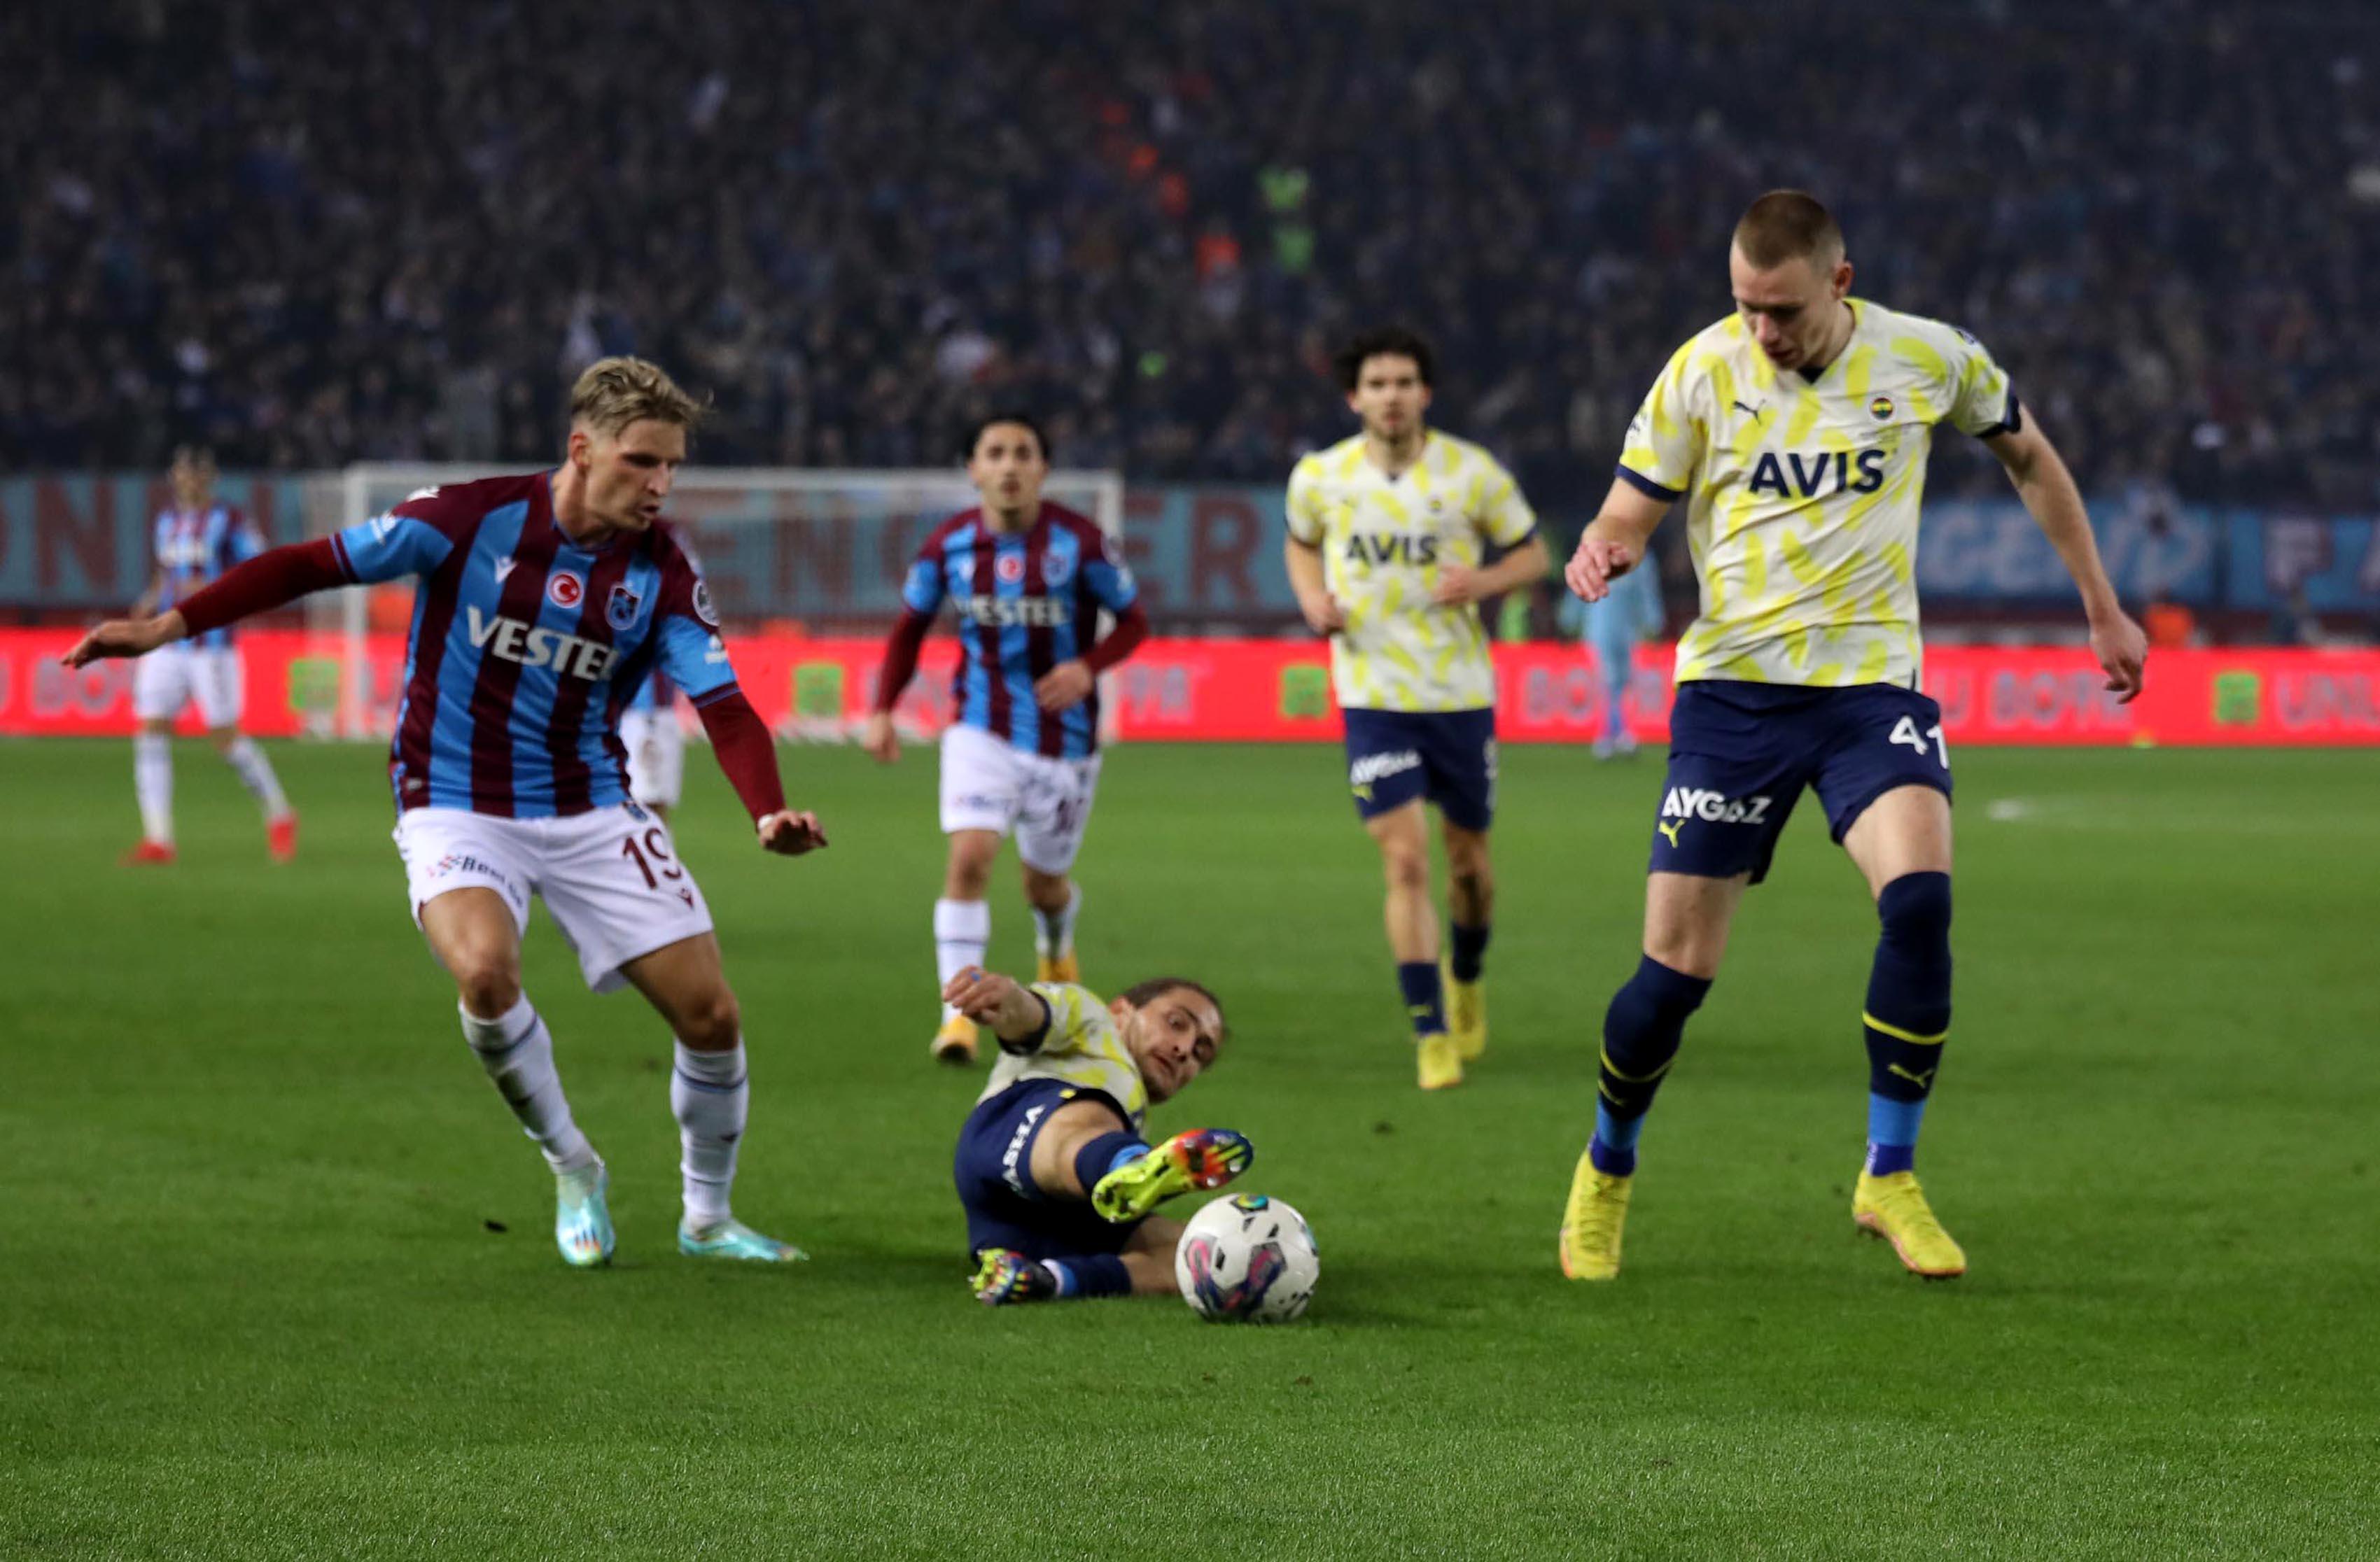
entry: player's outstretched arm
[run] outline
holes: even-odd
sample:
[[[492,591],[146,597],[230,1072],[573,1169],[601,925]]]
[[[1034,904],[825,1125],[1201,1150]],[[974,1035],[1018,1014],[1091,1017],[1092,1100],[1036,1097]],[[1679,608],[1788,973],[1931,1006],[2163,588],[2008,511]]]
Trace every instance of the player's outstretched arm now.
[[[2136,697],[2143,687],[2146,644],[2143,630],[2125,613],[2104,567],[2079,490],[2058,451],[2040,428],[2037,417],[2028,407],[2021,428],[1987,436],[1985,442],[2008,471],[2023,505],[2057,550],[2082,596],[2091,648],[2107,678],[2105,686],[2125,704]]]
[[[1053,1019],[1049,1001],[1010,977],[970,965],[957,972],[944,987],[942,999],[971,1019],[992,1029],[1003,1044],[1033,1043],[1048,1032]]]
[[[105,622],[88,635],[61,660],[71,668],[109,657],[136,657],[176,640],[200,635],[244,618],[276,608],[315,591],[351,582],[331,539],[320,539],[269,550],[231,568],[176,608],[161,615]]]
[[[79,668],[98,660],[138,657],[185,637],[187,631],[179,610],[169,610],[165,614],[103,622],[92,629],[59,660],[68,668]]]
[[[1647,542],[1670,507],[1670,502],[1658,499],[1622,478],[1615,479],[1597,515],[1585,529],[1564,574],[1565,583],[1575,595],[1589,602],[1601,600],[1609,592],[1610,582],[1642,563]]]

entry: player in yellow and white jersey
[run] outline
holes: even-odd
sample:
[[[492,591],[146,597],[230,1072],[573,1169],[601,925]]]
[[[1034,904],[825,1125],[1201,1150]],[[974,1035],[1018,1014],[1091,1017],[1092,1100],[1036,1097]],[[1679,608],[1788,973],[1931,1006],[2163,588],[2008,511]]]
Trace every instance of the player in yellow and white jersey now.
[[[1361,334],[1337,355],[1335,368],[1362,432],[1299,461],[1288,484],[1286,565],[1305,619],[1317,633],[1330,636],[1334,690],[1344,719],[1350,784],[1360,817],[1380,849],[1387,883],[1386,925],[1402,998],[1413,1024],[1422,1088],[1453,1086],[1487,1043],[1483,961],[1491,928],[1493,883],[1488,841],[1495,781],[1494,672],[1476,603],[1540,578],[1548,562],[1533,514],[1512,477],[1480,447],[1427,427],[1435,361],[1429,344],[1413,332],[1392,327]],[[1450,877],[1451,949],[1442,987],[1437,914],[1431,901],[1425,801],[1439,805]],[[1506,551],[1493,565],[1483,562],[1490,546]]]
[[[966,1216],[977,1299],[990,1304],[1172,1290],[1182,1223],[1151,1214],[1161,1201],[1192,1189],[1220,1187],[1252,1164],[1253,1150],[1245,1137],[1228,1130],[1193,1130],[1151,1146],[1141,1136],[1147,1108],[1175,1095],[1215,1061],[1225,1035],[1221,1007],[1208,988],[1184,977],[1144,980],[1108,1004],[1075,983],[1049,982],[1031,986],[970,965],[953,975],[943,999],[998,1036],[1002,1056],[959,1136],[953,1177]]]
[[[1923,694],[1914,564],[1925,466],[1933,427],[1943,422],[1986,443],[2080,587],[2093,650],[2120,701],[2141,689],[2145,645],[2103,570],[2079,490],[2057,452],[1981,344],[1958,329],[1850,297],[1852,272],[1840,228],[1819,201],[1799,191],[1773,191],[1755,202],[1735,228],[1729,269],[1737,309],[1676,352],[1630,427],[1615,483],[1565,571],[1571,588],[1592,602],[1645,557],[1645,541],[1674,502],[1683,498],[1702,611],[1679,645],[1670,763],[1652,849],[1642,961],[1607,1011],[1595,1136],[1578,1167],[1560,1240],[1562,1266],[1574,1279],[1615,1277],[1641,1122],[1717,970],[1742,890],[1765,876],[1778,835],[1804,785],[1815,789],[1833,834],[1868,881],[1881,925],[1862,1021],[1870,1063],[1869,1148],[1852,1201],[1857,1224],[1889,1240],[1907,1268],[1935,1279],[1964,1273],[1965,1256],[1933,1215],[1912,1172],[1916,1134],[1939,1063],[1950,1017],[1950,777],[1938,706]]]

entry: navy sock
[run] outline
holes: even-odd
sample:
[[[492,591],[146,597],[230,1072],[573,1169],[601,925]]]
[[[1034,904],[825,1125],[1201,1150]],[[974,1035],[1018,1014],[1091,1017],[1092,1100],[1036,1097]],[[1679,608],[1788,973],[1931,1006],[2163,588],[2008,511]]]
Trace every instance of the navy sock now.
[[[1636,1145],[1644,1120],[1642,1115],[1622,1120],[1614,1116],[1609,1104],[1598,1100],[1597,1111],[1597,1125],[1589,1148],[1590,1158],[1597,1170],[1613,1176],[1632,1176],[1636,1167]]]
[[[1435,962],[1402,962],[1397,967],[1398,984],[1416,1037],[1444,1033],[1446,1027],[1443,1014],[1440,970]]]
[[[1129,1273],[1121,1256],[1107,1254],[1070,1256],[1044,1261],[1058,1279],[1060,1300],[1130,1294],[1132,1288]]]
[[[1589,1151],[1598,1169],[1615,1176],[1633,1171],[1635,1141],[1643,1119],[1682,1044],[1684,1023],[1707,995],[1712,981],[1680,973],[1645,955],[1632,976],[1614,996],[1607,1011],[1598,1078],[1597,1129]]]
[[[1925,1101],[1900,1101],[1872,1093],[1870,1097],[1867,1153],[1864,1168],[1872,1176],[1886,1176],[1913,1169],[1915,1144],[1925,1108]]]
[[[1075,1172],[1084,1196],[1088,1197],[1099,1181],[1120,1165],[1148,1152],[1149,1145],[1138,1134],[1120,1130],[1092,1138],[1077,1153],[1075,1159]]]
[[[1492,924],[1484,923],[1475,926],[1453,923],[1451,929],[1450,969],[1454,980],[1467,983],[1478,981],[1482,973],[1485,953],[1490,938]]]
[[[1911,1169],[1925,1104],[1935,1083],[1949,1025],[1952,964],[1949,938],[1952,905],[1949,876],[1937,871],[1903,875],[1886,884],[1876,898],[1881,930],[1862,1021],[1871,1069],[1867,1172],[1880,1176]]]

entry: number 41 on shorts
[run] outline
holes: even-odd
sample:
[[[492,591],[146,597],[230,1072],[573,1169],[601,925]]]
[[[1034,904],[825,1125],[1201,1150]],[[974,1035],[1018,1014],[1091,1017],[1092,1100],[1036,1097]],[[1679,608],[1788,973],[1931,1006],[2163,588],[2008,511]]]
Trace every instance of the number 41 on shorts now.
[[[1940,724],[1937,723],[1921,733],[1911,716],[1901,715],[1892,729],[1888,741],[1897,745],[1905,745],[1922,755],[1927,753],[1929,739],[1941,766],[1948,769],[1947,742]]]

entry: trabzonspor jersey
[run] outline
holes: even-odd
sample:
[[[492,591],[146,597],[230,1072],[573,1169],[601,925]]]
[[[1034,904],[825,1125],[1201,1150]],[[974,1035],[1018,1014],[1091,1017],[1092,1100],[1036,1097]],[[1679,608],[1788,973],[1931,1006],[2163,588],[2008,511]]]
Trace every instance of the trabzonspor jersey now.
[[[1699,614],[1678,646],[1675,677],[1826,686],[1888,682],[1916,687],[1923,661],[1914,570],[1922,491],[1933,425],[1943,420],[1978,438],[2015,429],[2021,414],[2006,376],[1978,342],[1952,326],[1852,298],[1855,328],[1842,353],[1815,379],[1772,366],[1738,315],[1711,325],[1677,350],[1630,426],[1620,466],[1621,478],[1659,500],[1686,499],[1689,544],[1701,591]]]
[[[220,505],[201,510],[167,509],[157,514],[152,526],[152,549],[163,575],[163,592],[154,608],[160,614],[235,565],[261,552],[264,546],[261,534],[237,511]],[[203,648],[226,648],[232,642],[232,628],[226,625],[192,638],[190,643]]]
[[[1045,502],[1035,523],[1021,532],[996,532],[978,509],[963,513],[939,527],[921,550],[904,582],[903,601],[910,611],[930,615],[948,600],[954,610],[964,655],[953,685],[956,719],[1028,752],[1054,757],[1087,757],[1097,750],[1099,705],[1096,689],[1085,701],[1054,715],[1041,710],[1033,697],[1033,683],[1060,663],[1080,656],[1094,640],[1099,609],[1121,613],[1138,599],[1133,576],[1099,527],[1086,516]]]
[[[569,815],[619,804],[628,797],[618,717],[657,663],[700,707],[737,689],[705,587],[665,524],[595,551],[573,544],[554,523],[550,473],[424,489],[384,515],[334,535],[339,561],[358,583],[419,575],[407,647],[404,693],[392,749],[392,784],[399,810],[436,805],[517,818]]]
[[[1480,566],[1487,543],[1508,549],[1530,537],[1536,519],[1512,477],[1480,447],[1432,429],[1415,465],[1393,479],[1366,459],[1361,434],[1303,458],[1292,472],[1286,504],[1291,537],[1323,553],[1326,583],[1345,617],[1345,628],[1330,640],[1334,691],[1341,707],[1423,713],[1493,707],[1496,699],[1488,638],[1475,605],[1442,606],[1431,599],[1444,565]]]
[[[1053,1079],[1104,1093],[1123,1108],[1135,1132],[1141,1129],[1148,1104],[1147,1087],[1106,1003],[1086,988],[1074,984],[1037,983],[1030,989],[1050,1004],[1051,1021],[1046,1036],[1035,1052],[1020,1054],[1001,1050],[978,1105],[1025,1079]]]
[[[643,712],[670,709],[674,704],[674,689],[666,673],[657,667],[639,685],[625,708]]]

